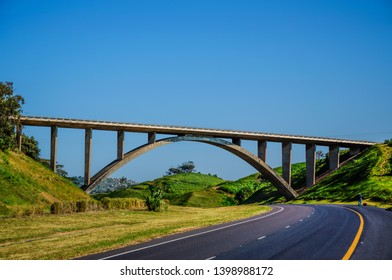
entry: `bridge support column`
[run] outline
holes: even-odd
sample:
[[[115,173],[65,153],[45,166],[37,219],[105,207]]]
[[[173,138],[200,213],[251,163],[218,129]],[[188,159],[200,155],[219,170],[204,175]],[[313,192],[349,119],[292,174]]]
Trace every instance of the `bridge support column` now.
[[[353,156],[361,152],[361,148],[359,147],[351,147],[349,152],[350,156]]]
[[[316,145],[314,144],[306,144],[306,187],[310,187],[315,184],[316,166]]]
[[[84,178],[84,185],[87,186],[90,184],[90,176],[91,160],[92,140],[92,128],[88,128],[86,129],[85,130],[85,159]]]
[[[258,143],[258,156],[262,161],[266,162],[266,157],[267,145],[267,141],[261,140],[259,140]]]
[[[292,143],[290,142],[283,142],[282,145],[282,175],[283,179],[287,182],[290,187],[291,185],[291,170],[292,150]]]
[[[58,131],[58,127],[56,126],[52,126],[51,129],[51,143],[50,162],[50,167],[53,172],[57,172],[56,171],[57,165],[56,167],[57,161],[57,145]]]
[[[20,152],[22,149],[22,124],[21,126],[20,124],[16,126],[17,143],[17,148]]]
[[[148,143],[151,144],[156,142],[156,132],[149,132],[148,135]]]
[[[232,143],[236,145],[241,146],[241,138],[232,138]]]
[[[124,130],[120,130],[118,131],[117,132],[117,158],[118,160],[122,160],[124,157]]]
[[[334,146],[329,146],[329,170],[331,171],[336,169],[339,168],[340,163],[339,160],[340,153],[339,150],[339,146],[337,145],[332,145]]]

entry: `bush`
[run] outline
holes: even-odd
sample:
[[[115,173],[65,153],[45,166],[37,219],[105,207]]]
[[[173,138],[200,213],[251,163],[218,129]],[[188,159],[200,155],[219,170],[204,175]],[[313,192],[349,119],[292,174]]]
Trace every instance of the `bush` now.
[[[29,206],[14,206],[10,208],[11,214],[14,217],[25,217],[38,215],[42,215],[44,214],[44,210],[43,206],[37,205],[33,205]]]
[[[76,202],[54,202],[51,206],[51,213],[54,214],[68,214],[72,213],[77,212],[77,209]]]
[[[143,200],[135,198],[110,198],[106,197],[102,199],[101,198],[100,202],[104,210],[138,210],[145,209],[145,205]]]
[[[51,206],[51,214],[67,214],[79,212],[97,211],[102,209],[103,208],[100,204],[99,202],[92,200],[79,200],[81,201],[71,202],[54,202]]]
[[[77,201],[76,204],[76,212],[86,212],[87,210],[87,206],[88,202],[85,200],[81,200],[83,201]]]
[[[386,140],[385,139],[384,144],[386,144],[391,147],[392,147],[392,139],[388,139],[390,140]]]
[[[162,198],[163,198],[163,194],[162,190],[155,186],[149,186],[150,192],[150,196],[146,196],[145,199],[145,201],[148,211],[153,211],[157,212],[161,210],[161,206],[163,205]]]

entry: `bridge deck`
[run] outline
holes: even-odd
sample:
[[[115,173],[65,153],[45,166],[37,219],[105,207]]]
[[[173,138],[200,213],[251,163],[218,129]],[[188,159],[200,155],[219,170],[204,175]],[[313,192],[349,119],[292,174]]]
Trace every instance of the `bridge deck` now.
[[[240,138],[244,140],[257,140],[275,142],[291,142],[295,144],[314,144],[324,146],[338,145],[340,147],[350,148],[351,147],[362,147],[371,146],[378,143],[366,141],[339,139],[335,138],[317,137],[295,135],[268,133],[231,130],[176,126],[156,125],[117,122],[88,120],[57,118],[40,117],[26,116],[21,116],[20,121],[22,125],[33,126],[44,126],[48,127],[55,126],[63,128],[69,128],[82,129],[91,128],[97,130],[101,130],[118,131],[122,130],[128,132],[155,132],[159,134],[172,135],[191,135],[215,137],[226,138]]]

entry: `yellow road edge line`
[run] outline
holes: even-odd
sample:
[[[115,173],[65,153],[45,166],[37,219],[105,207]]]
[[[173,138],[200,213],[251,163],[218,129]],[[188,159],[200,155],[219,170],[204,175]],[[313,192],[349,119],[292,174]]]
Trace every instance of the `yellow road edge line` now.
[[[347,209],[357,214],[360,220],[360,224],[356,235],[351,245],[346,253],[342,259],[343,260],[349,260],[351,257],[354,251],[357,246],[361,236],[364,226],[364,220],[361,214],[358,212],[352,209],[345,207]]]

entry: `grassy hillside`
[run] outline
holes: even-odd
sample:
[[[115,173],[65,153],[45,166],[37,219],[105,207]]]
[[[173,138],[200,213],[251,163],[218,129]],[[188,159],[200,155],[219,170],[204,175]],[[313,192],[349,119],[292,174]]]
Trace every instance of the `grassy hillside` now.
[[[57,201],[70,201],[85,200],[92,199],[80,189],[64,178],[55,174],[44,166],[21,153],[11,152],[4,152],[0,151],[0,215],[8,215],[13,213],[23,211],[23,209],[33,209],[30,207],[49,207],[50,204]]]
[[[169,200],[170,204],[184,206],[212,207],[219,206],[229,205],[234,203],[228,203],[227,200],[231,195],[221,191],[216,190],[216,186],[226,181],[214,176],[196,173],[183,173],[185,174],[180,174],[162,177],[152,181],[148,181],[124,190],[120,190],[104,194],[94,195],[95,198],[100,199],[104,197],[118,198],[121,197],[128,197],[143,198],[149,194],[149,187],[154,186],[159,187],[164,192],[164,199]]]
[[[196,173],[185,173],[160,178],[140,184],[124,190],[120,190],[104,194],[93,195],[95,198],[100,199],[104,197],[109,197],[113,198],[124,197],[143,198],[149,195],[149,186],[158,186],[164,193],[164,197],[173,205],[197,207],[213,207],[234,205],[240,203],[259,203],[263,204],[281,202],[285,202],[285,199],[270,182],[266,181],[260,173],[253,174],[235,181],[226,181],[215,176]],[[295,189],[302,188],[305,184],[305,163],[298,163],[292,165],[292,183]],[[320,174],[326,171],[327,167],[325,159],[317,162],[317,173]],[[243,193],[244,198],[243,202],[237,198]],[[281,168],[277,168],[276,171],[281,174]]]
[[[292,187],[301,194],[296,202],[300,203],[309,202],[318,203],[323,202],[340,203],[355,202],[359,192],[364,196],[365,202],[376,205],[392,205],[392,147],[385,145],[376,145],[352,161],[333,172],[310,189],[305,189],[306,179],[306,163],[297,163],[292,165]],[[225,181],[216,177],[200,174],[190,173],[163,177],[137,186],[132,188],[103,195],[113,197],[133,197],[142,198],[149,194],[149,185],[156,185],[164,191],[166,199],[170,200],[171,204],[186,206],[212,207],[237,204],[238,194],[246,190],[250,193],[242,203],[257,203],[262,204],[283,203],[287,200],[259,173],[253,174],[235,181]],[[316,178],[328,171],[328,158],[316,161]],[[345,161],[349,156],[348,151],[341,151],[340,162]],[[282,174],[281,167],[275,169],[277,173]]]
[[[316,202],[324,201],[333,202],[355,202],[359,193],[363,195],[365,200],[368,204],[387,205],[392,205],[392,147],[385,145],[375,145],[367,150],[364,154],[346,165],[335,171],[329,176],[321,181],[312,188],[299,197],[297,201]]]

